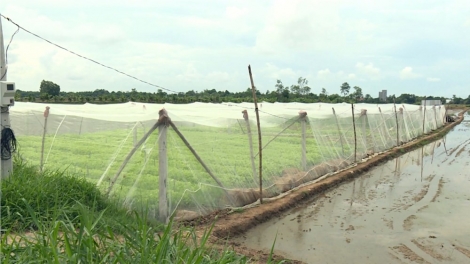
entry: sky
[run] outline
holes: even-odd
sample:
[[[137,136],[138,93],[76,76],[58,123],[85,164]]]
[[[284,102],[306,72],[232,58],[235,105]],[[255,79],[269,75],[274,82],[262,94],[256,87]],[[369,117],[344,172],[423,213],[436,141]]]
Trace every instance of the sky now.
[[[324,87],[329,94],[340,93],[340,85],[345,82],[361,87],[364,93],[377,97],[380,90],[386,89],[389,95],[407,93],[422,95],[451,97],[455,95],[465,98],[470,95],[470,0],[383,0],[379,1],[365,0],[259,0],[253,1],[237,0],[180,0],[176,1],[136,0],[131,1],[83,0],[0,0],[0,13],[27,29],[70,50],[149,82],[176,92],[199,91],[206,89],[227,90],[232,92],[245,91],[250,85],[247,66],[251,65],[255,85],[261,92],[274,91],[277,78],[288,86],[296,83],[299,77],[307,78],[313,93],[320,93]],[[114,91],[129,91],[134,87],[137,91],[156,92],[158,88],[137,81],[73,55],[21,30],[15,36],[8,50],[8,81],[14,81],[18,90],[37,91],[42,80],[48,80],[59,84],[62,91],[92,91],[99,88]],[[9,21],[2,19],[5,48],[16,29]]]

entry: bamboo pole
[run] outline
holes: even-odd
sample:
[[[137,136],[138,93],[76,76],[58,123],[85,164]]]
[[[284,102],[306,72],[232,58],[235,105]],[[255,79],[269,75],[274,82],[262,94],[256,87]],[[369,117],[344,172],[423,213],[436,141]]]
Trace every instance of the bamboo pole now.
[[[401,145],[400,144],[399,137],[400,136],[399,129],[398,117],[396,108],[395,99],[396,98],[393,98],[394,108],[396,120],[397,132],[397,146]]]
[[[168,165],[167,146],[167,137],[168,125],[161,125],[158,127],[159,133],[158,143],[159,149],[159,157],[158,155],[159,161],[159,217],[162,222],[168,223],[169,209],[167,190]]]
[[[351,103],[352,115],[353,122],[354,138],[354,163],[358,162],[357,161],[357,138],[356,131],[355,120],[354,109],[354,105],[355,104]]]
[[[406,133],[407,131],[407,135],[410,135],[410,128],[409,130],[408,125],[405,119],[404,108],[399,108],[399,111],[403,125],[403,128],[404,126]],[[411,140],[411,138],[405,138],[405,139],[407,142]]]
[[[250,152],[250,157],[252,168],[253,177],[255,184],[257,181],[257,176],[256,167],[254,159],[253,143],[252,138],[251,126],[250,125],[249,118],[247,110],[243,110],[242,113],[243,113],[243,117],[246,123],[247,132],[249,144]]]
[[[344,151],[343,136],[340,128],[339,123],[337,116],[333,107],[332,108],[333,114],[335,117],[335,119],[338,131],[340,137],[340,141],[342,149],[342,153],[344,157]]]
[[[367,110],[365,109],[361,109],[361,116],[362,122],[361,131],[363,143],[365,148],[365,152],[367,153],[368,151],[368,147],[366,133],[366,124]]]
[[[423,124],[423,136],[425,133],[425,127],[426,111],[426,98],[425,96],[424,104],[424,108],[423,113],[424,111]]]
[[[384,135],[384,137],[387,136],[387,145],[386,147],[389,147],[389,142],[388,140],[392,140],[391,136],[389,132],[388,127],[385,120],[382,112],[380,107],[379,106],[379,110],[383,123],[383,128],[385,132]]]
[[[305,172],[307,169],[307,161],[306,152],[307,154],[306,147],[306,120],[307,112],[305,111],[301,111],[300,110],[299,115],[301,121],[302,131],[302,143],[301,141],[302,149],[302,168]]]
[[[436,109],[434,104],[433,109],[434,115],[435,119],[434,117],[435,121],[435,126],[437,130],[438,127],[437,118],[436,113]]]
[[[50,107],[48,106],[46,106],[44,113],[44,124],[42,142],[41,152],[40,165],[40,170],[41,172],[43,171],[44,161],[43,163],[44,157],[44,153],[45,139],[47,131],[47,122],[50,111]]]
[[[248,68],[251,85],[252,87],[253,97],[255,108],[256,117],[257,119],[258,135],[259,141],[258,139],[259,147],[259,181],[260,199],[260,203],[262,204],[263,203],[262,184],[262,141],[260,124],[259,117],[259,110],[257,104],[256,94],[256,90],[253,79],[250,65],[248,65]]]

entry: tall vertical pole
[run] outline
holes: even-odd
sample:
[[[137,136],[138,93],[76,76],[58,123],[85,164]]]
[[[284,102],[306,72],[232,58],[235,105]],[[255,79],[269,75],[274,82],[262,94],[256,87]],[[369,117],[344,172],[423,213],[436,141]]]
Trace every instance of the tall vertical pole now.
[[[368,148],[366,132],[366,126],[367,110],[365,109],[361,109],[361,116],[362,124],[361,131],[363,142],[365,148],[364,150],[366,154],[368,152]]]
[[[252,138],[251,127],[249,122],[249,118],[247,110],[243,110],[242,113],[243,113],[243,117],[246,123],[248,139],[249,140],[250,156],[251,163],[252,167],[253,178],[255,182],[256,185],[257,183],[257,176],[256,167],[254,159],[253,143]]]
[[[2,20],[0,17],[0,81],[7,81],[7,69],[4,44],[2,24],[1,21]],[[2,180],[9,177],[13,171],[12,157],[8,159],[1,159],[0,164],[0,171]],[[1,107],[0,121],[0,125],[1,129],[6,127],[10,127],[9,106],[5,107]]]
[[[396,108],[395,99],[394,97],[393,101],[394,105],[395,116],[396,118],[396,122],[397,130],[396,128],[397,136],[397,146],[401,145],[400,144],[399,137],[400,136],[399,129],[398,117]]]
[[[300,111],[299,114],[300,119],[301,123],[302,133],[302,143],[301,141],[302,149],[302,169],[305,171],[307,171],[307,167],[306,146],[306,120],[307,112],[305,111]]]
[[[356,163],[357,159],[357,138],[356,131],[355,120],[354,109],[354,105],[355,104],[351,103],[352,115],[353,124],[354,136],[354,163]]]
[[[380,107],[378,108],[380,113],[383,124],[383,127],[382,125],[384,132],[384,137],[387,136],[386,147],[388,147],[389,143],[389,139],[390,141],[392,140],[391,136],[389,132],[389,130],[384,117]]]
[[[426,121],[425,123],[426,117],[426,98],[425,96],[424,104],[424,108],[423,112],[424,110],[423,121],[423,136],[425,133],[425,125]]]
[[[257,121],[258,134],[259,152],[259,185],[260,197],[260,201],[261,205],[263,203],[262,184],[262,141],[260,124],[259,117],[259,111],[257,103],[256,94],[256,90],[253,79],[251,70],[251,66],[249,65],[248,67],[251,84],[252,88],[254,104],[255,106],[255,110]]]
[[[43,133],[41,151],[40,166],[40,170],[42,173],[44,164],[43,162],[44,152],[45,139],[47,131],[47,122],[49,114],[50,107],[48,106],[47,106],[44,112],[44,124]]]
[[[402,135],[402,139],[402,140],[408,142],[410,139],[411,141],[412,136],[410,136],[410,131],[408,127],[408,125],[405,119],[404,110],[404,108],[399,108],[399,112],[401,117],[401,123],[403,124],[402,129],[402,133],[403,131],[403,129],[406,133],[407,134],[403,133],[401,135],[405,134],[404,140]]]
[[[159,152],[159,157],[158,155],[159,163],[159,217],[162,222],[167,223],[169,214],[168,202],[167,189],[168,165],[167,148],[167,137],[168,125],[164,123],[158,126],[159,136],[158,140]],[[167,115],[166,111],[160,111],[160,119]]]

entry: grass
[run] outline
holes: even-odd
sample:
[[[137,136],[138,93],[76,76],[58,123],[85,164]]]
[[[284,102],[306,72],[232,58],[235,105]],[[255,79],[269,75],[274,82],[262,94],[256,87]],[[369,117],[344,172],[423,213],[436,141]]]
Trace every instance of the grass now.
[[[204,230],[206,231],[198,237],[194,229],[181,227],[175,229],[172,220],[166,227],[147,218],[148,213],[129,212],[121,208],[114,202],[103,197],[100,192],[92,183],[64,172],[50,171],[40,173],[33,167],[20,162],[14,164],[14,174],[8,179],[2,181],[1,219],[2,233],[0,263],[7,263],[248,263],[250,259],[228,249],[216,250],[207,243],[213,227]]]

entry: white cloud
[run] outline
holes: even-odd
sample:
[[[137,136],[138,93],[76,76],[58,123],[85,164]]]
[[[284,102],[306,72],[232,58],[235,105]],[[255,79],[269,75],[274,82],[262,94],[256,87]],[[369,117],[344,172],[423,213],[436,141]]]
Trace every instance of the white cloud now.
[[[412,67],[407,66],[401,70],[399,74],[400,78],[400,79],[404,80],[409,79],[413,79],[421,77],[421,75],[414,72]]]
[[[365,64],[361,62],[360,62],[355,65],[358,72],[359,73],[365,75],[369,78],[375,80],[381,78],[381,72],[379,68],[375,67],[374,66],[372,63]]]
[[[430,77],[426,79],[428,80],[426,81],[431,82],[439,82],[441,79],[440,78]]]
[[[326,69],[318,71],[317,74],[318,77],[321,78],[329,77],[331,74],[330,70],[327,67]]]

